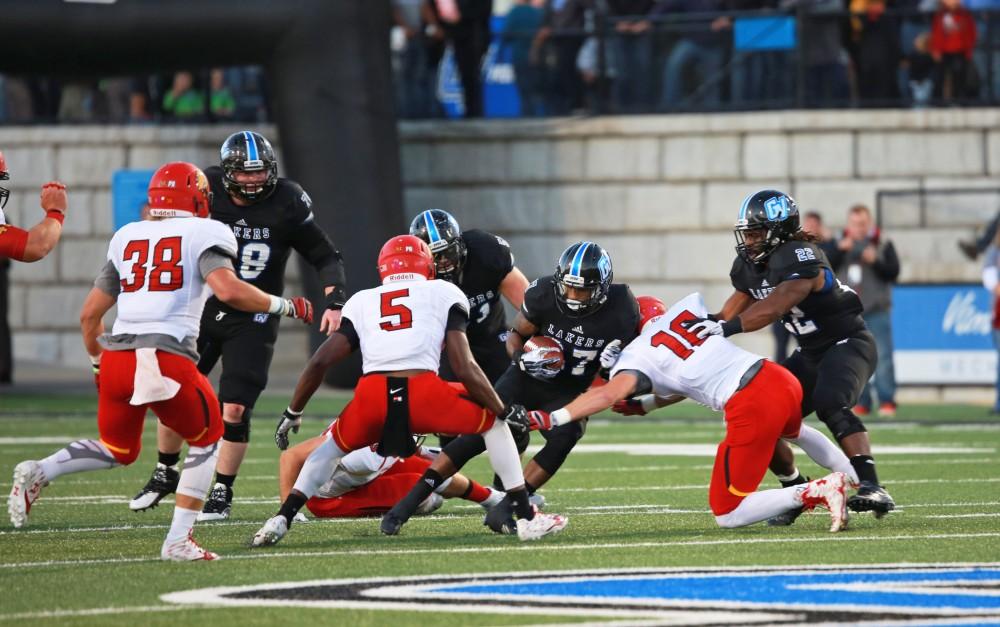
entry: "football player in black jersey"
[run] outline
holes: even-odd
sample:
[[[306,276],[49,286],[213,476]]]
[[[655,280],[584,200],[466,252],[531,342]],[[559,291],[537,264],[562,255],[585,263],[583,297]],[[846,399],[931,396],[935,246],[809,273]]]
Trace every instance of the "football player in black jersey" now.
[[[437,278],[452,282],[465,293],[469,301],[470,317],[467,333],[474,357],[491,383],[495,383],[511,363],[506,350],[507,322],[501,295],[516,309],[521,308],[528,282],[524,275],[514,264],[514,258],[508,243],[503,239],[485,231],[474,229],[462,231],[452,215],[440,209],[430,209],[420,213],[411,224],[409,232],[428,243],[435,260]],[[447,381],[457,381],[447,360],[442,360],[440,376]],[[441,437],[441,447],[453,438]]]
[[[588,388],[601,368],[610,368],[625,345],[637,335],[639,316],[638,304],[627,285],[613,283],[612,261],[607,252],[596,243],[583,241],[573,244],[562,253],[553,276],[541,278],[530,284],[506,341],[506,348],[513,361],[494,386],[503,402],[548,411],[561,407]],[[448,444],[411,492],[383,517],[381,528],[386,535],[395,535],[436,485],[462,468],[465,463],[485,450],[482,436],[461,436]],[[586,419],[540,432],[547,442],[524,468],[525,486],[529,495],[542,486],[554,475],[585,431]],[[557,339],[562,347],[564,360],[561,370],[553,371],[540,351],[523,351],[523,344],[535,334]],[[498,533],[514,533],[513,512],[518,506],[506,499],[487,514],[487,524]],[[520,450],[526,449],[528,433],[515,434]]]
[[[292,249],[297,251],[318,271],[327,298],[319,329],[329,335],[340,326],[340,311],[346,299],[346,279],[341,254],[314,220],[310,198],[298,183],[278,176],[277,161],[272,146],[259,132],[243,131],[230,135],[221,146],[221,165],[204,169],[213,193],[211,217],[232,227],[238,244],[237,272],[240,278],[272,294],[283,293],[285,268]],[[229,517],[233,494],[232,487],[248,445],[251,413],[257,399],[266,385],[280,318],[274,315],[242,313],[212,297],[207,301],[200,324],[198,369],[207,375],[222,358],[219,398],[223,405],[224,433],[215,483],[198,520],[220,520]],[[129,504],[135,512],[155,506],[163,497],[176,489],[178,474],[176,468],[182,441],[178,435],[161,426],[158,431],[159,460],[150,480]]]
[[[800,230],[797,205],[791,197],[777,190],[762,190],[748,196],[741,206],[735,229],[738,253],[730,274],[735,291],[718,314],[692,324],[700,338],[710,334],[730,335],[761,329],[780,319],[801,345],[782,364],[796,376],[803,388],[803,416],[814,411],[828,427],[850,460],[860,480],[858,492],[847,501],[852,511],[873,511],[878,518],[895,508],[892,498],[879,484],[867,429],[851,410],[877,364],[875,341],[861,317],[862,307],[858,294],[837,280],[815,236]],[[795,470],[788,445],[780,441],[771,468],[787,486],[806,481]],[[798,512],[792,512],[771,524],[789,524]]]

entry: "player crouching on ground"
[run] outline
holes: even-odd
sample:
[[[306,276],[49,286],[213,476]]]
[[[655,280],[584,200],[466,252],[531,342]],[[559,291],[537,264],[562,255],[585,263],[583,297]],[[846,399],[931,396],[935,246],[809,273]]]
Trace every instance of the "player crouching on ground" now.
[[[846,528],[847,519],[845,488],[858,482],[848,458],[818,431],[801,423],[801,386],[787,370],[757,355],[745,351],[720,336],[698,337],[696,328],[690,330],[686,327],[706,317],[707,311],[700,295],[692,294],[666,310],[662,302],[646,296],[640,299],[642,334],[627,346],[612,369],[609,384],[592,389],[551,414],[535,411],[529,413],[534,427],[546,429],[613,407],[622,413],[642,413],[689,398],[719,411],[725,409],[726,437],[718,448],[710,486],[710,505],[719,526],[730,528],[760,522],[797,506],[811,509],[819,504],[831,510],[831,533]],[[793,487],[755,492],[765,474],[776,445],[781,437],[801,446],[814,461],[836,472],[814,481]]]
[[[535,512],[529,503],[517,449],[507,424],[525,431],[529,425],[523,405],[504,405],[473,357],[465,331],[469,316],[468,299],[456,285],[435,278],[434,260],[427,244],[415,236],[407,235],[391,238],[379,252],[378,265],[382,286],[358,292],[344,305],[341,326],[315,353],[299,379],[285,418],[279,423],[276,439],[299,425],[301,413],[329,367],[360,348],[363,373],[352,398],[323,440],[307,459],[291,491],[278,512],[252,537],[252,546],[275,545],[286,533],[296,514],[330,477],[338,462],[350,452],[378,443],[378,452],[384,456],[410,457],[416,450],[413,433],[483,434],[492,466],[502,480],[515,507],[519,537],[525,541],[563,530],[568,520],[561,516]],[[453,371],[466,389],[449,384],[438,376],[442,343]],[[443,478],[428,469],[420,480],[439,486]]]
[[[409,492],[441,450],[420,445],[413,456],[406,458],[380,456],[373,446],[351,452],[340,460],[330,477],[306,503],[306,507],[318,518],[360,517],[382,515]],[[446,498],[463,498],[482,505],[487,510],[502,500],[506,493],[482,485],[458,473],[444,482],[420,504],[417,514],[428,514],[438,509]],[[335,421],[323,434],[305,441],[281,453],[279,468],[279,486],[281,501],[285,500],[291,491],[308,456],[323,443],[327,433],[334,428]],[[287,447],[287,439],[277,439],[278,448]]]
[[[175,561],[212,560],[219,556],[200,547],[191,536],[193,525],[202,507],[214,473],[223,426],[218,399],[209,381],[196,369],[198,324],[210,287],[216,296],[239,310],[280,314],[312,322],[312,305],[305,298],[283,299],[263,292],[237,278],[232,267],[238,249],[232,232],[223,224],[207,219],[211,200],[206,175],[190,163],[177,162],[164,165],[153,175],[148,192],[151,221],[129,223],[117,231],[110,242],[106,263],[84,303],[80,318],[84,343],[94,365],[99,395],[98,424],[100,439],[78,440],[40,461],[24,461],[16,466],[7,508],[13,527],[22,528],[42,488],[61,475],[131,464],[139,456],[145,412],[151,408],[161,422],[180,434],[190,446],[179,481],[173,520],[161,550],[161,559]],[[117,303],[117,316],[111,336],[104,334],[103,316]]]

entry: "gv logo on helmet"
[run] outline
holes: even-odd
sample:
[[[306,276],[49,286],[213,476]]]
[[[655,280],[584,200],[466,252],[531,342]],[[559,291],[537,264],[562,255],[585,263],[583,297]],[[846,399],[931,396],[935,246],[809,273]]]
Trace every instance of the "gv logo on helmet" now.
[[[776,196],[765,201],[764,206],[768,220],[783,220],[789,216],[789,206],[787,197],[783,196]]]

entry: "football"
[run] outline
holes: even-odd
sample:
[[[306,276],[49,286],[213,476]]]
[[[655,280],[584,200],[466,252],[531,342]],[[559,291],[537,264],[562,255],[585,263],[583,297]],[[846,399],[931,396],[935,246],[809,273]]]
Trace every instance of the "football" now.
[[[524,352],[530,352],[537,353],[536,360],[538,361],[555,358],[557,359],[545,368],[557,373],[562,370],[564,363],[564,358],[562,348],[560,342],[550,337],[541,335],[537,335],[530,338],[523,346]]]

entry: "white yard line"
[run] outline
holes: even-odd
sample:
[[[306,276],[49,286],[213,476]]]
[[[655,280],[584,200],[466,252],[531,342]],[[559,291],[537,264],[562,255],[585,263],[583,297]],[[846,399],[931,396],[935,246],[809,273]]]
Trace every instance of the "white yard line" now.
[[[166,612],[184,610],[195,610],[199,611],[210,608],[199,606],[153,605],[149,606],[117,607],[92,608],[73,610],[57,610],[4,614],[0,614],[0,621],[14,621],[44,618],[57,618],[87,616],[93,616],[155,612]]]
[[[547,543],[515,544],[504,542],[498,546],[476,547],[450,547],[447,553],[493,553],[517,551],[543,552],[572,551],[603,549],[629,549],[706,546],[724,546],[769,544],[843,542],[879,542],[950,539],[1000,538],[1000,532],[971,533],[911,534],[892,536],[856,536],[848,534],[828,534],[806,537],[766,538],[743,538],[731,539],[622,543],[546,544]],[[382,555],[389,556],[440,553],[440,547],[428,548],[398,549],[360,549],[317,551],[297,551],[278,553],[266,549],[237,555],[221,556],[226,560],[243,560],[299,558],[315,558],[341,556],[363,556]],[[19,569],[70,566],[160,562],[159,558],[135,558],[120,557],[103,559],[53,560],[8,563],[0,564],[0,569]]]

